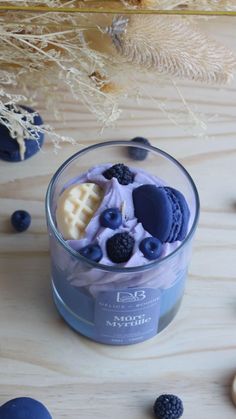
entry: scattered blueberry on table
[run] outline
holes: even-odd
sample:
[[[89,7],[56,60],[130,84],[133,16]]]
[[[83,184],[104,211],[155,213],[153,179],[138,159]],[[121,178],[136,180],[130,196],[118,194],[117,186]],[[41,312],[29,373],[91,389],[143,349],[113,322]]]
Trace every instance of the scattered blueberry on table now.
[[[103,227],[107,227],[114,230],[118,228],[122,223],[122,215],[119,209],[117,208],[108,208],[101,213],[100,218],[100,222]]]
[[[31,223],[31,216],[27,211],[23,210],[16,210],[11,216],[11,223],[14,229],[18,232],[22,232],[28,229]]]
[[[0,418],[3,419],[52,419],[51,415],[45,406],[40,402],[34,399],[27,397],[20,397],[8,401],[0,407]]]
[[[178,419],[183,415],[184,407],[183,409],[183,404],[180,398],[174,395],[167,394],[163,394],[157,398],[154,404],[153,409],[156,419]]]
[[[43,144],[44,139],[44,135],[42,132],[38,132],[38,138],[36,141],[34,138],[30,139],[24,139],[26,149],[24,155],[24,160],[21,160],[20,149],[19,145],[17,141],[11,137],[10,132],[6,126],[0,123],[0,159],[10,162],[20,162],[25,160],[29,158],[35,154],[39,151]],[[43,120],[38,113],[33,119],[33,123],[35,126],[39,126],[43,124]],[[25,106],[20,106],[20,108],[24,109],[30,113],[36,112],[33,109]],[[34,134],[34,131],[31,132]]]
[[[128,147],[128,152],[129,156],[131,159],[140,161],[145,160],[148,154],[148,151],[142,148],[136,147]],[[148,139],[141,137],[136,137],[129,141],[142,144],[143,145],[151,145]]]
[[[102,258],[103,254],[101,249],[99,245],[95,244],[90,244],[80,249],[79,252],[80,254],[90,260],[95,262],[99,262]]]

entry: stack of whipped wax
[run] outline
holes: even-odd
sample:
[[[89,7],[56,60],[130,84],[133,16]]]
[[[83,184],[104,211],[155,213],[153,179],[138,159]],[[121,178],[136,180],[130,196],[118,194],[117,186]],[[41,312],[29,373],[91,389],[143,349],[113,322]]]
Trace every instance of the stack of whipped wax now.
[[[56,216],[57,227],[63,238],[72,248],[91,261],[110,266],[116,265],[127,267],[140,266],[164,257],[174,251],[186,237],[189,227],[190,211],[185,198],[181,192],[167,185],[160,179],[144,171],[119,163],[114,165],[106,164],[93,167],[86,172],[73,179],[65,185],[57,203]]]

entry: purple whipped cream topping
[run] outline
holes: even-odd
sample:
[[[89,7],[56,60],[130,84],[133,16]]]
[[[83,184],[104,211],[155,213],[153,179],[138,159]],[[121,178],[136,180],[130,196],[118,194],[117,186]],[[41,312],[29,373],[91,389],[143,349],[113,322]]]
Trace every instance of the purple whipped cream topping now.
[[[109,271],[104,268],[97,269],[88,264],[83,263],[68,252],[63,249],[59,243],[54,243],[53,262],[58,269],[72,286],[81,287],[92,296],[96,297],[99,292],[120,289],[125,289],[129,287],[142,287],[166,289],[172,286],[178,279],[181,274],[185,271],[188,264],[191,251],[191,245],[184,246],[180,252],[176,253],[174,257],[168,259],[168,262],[159,263],[154,267],[150,265],[150,261],[147,260],[139,249],[139,243],[144,238],[150,236],[144,229],[141,223],[138,222],[134,215],[134,210],[132,196],[133,189],[143,184],[153,184],[157,186],[168,186],[163,180],[152,175],[140,169],[129,168],[135,175],[133,183],[128,185],[120,185],[115,177],[108,181],[102,174],[106,169],[112,166],[112,164],[107,164],[94,167],[65,184],[63,190],[74,184],[88,182],[94,182],[103,188],[105,193],[103,201],[85,230],[85,237],[79,240],[69,240],[68,244],[76,251],[82,247],[96,240],[101,246],[103,253],[103,257],[100,262],[103,265],[115,266],[119,269],[125,267],[138,267],[133,271]],[[128,262],[115,265],[107,256],[106,251],[106,241],[111,235],[128,230],[133,236],[135,240],[135,245],[132,257]],[[122,208],[125,200],[125,208],[123,212],[123,224],[115,231],[101,226],[99,220],[100,215],[104,209],[115,207]],[[172,253],[182,242],[163,243],[163,251],[160,259]],[[188,202],[191,215],[189,225],[189,230],[193,222],[194,211],[191,210],[193,204]],[[137,268],[146,265],[146,270],[140,270]]]
[[[109,266],[116,265],[107,257],[106,246],[107,240],[116,233],[128,232],[133,236],[135,243],[132,255],[128,262],[119,265],[119,267],[131,267],[140,266],[151,262],[144,257],[143,253],[139,249],[139,245],[142,240],[150,235],[138,221],[134,214],[134,208],[132,196],[132,190],[143,184],[152,184],[158,186],[166,186],[164,181],[140,169],[130,168],[134,175],[134,182],[127,185],[121,185],[115,177],[109,180],[104,177],[102,173],[113,164],[107,164],[94,167],[77,177],[73,179],[64,186],[64,189],[74,184],[81,183],[92,182],[97,184],[104,189],[104,197],[102,202],[89,223],[85,230],[84,238],[77,240],[67,240],[68,244],[77,251],[83,247],[96,241],[100,246],[103,252],[103,256],[99,263]],[[100,215],[106,208],[115,208],[122,209],[122,225],[115,231],[109,228],[102,227],[99,220]],[[180,242],[168,243],[163,244],[162,258],[172,252],[179,246]]]

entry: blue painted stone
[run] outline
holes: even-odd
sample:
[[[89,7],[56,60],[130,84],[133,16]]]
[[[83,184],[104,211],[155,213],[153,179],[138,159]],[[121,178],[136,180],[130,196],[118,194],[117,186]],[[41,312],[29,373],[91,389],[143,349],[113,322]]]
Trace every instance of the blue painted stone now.
[[[0,407],[0,418],[3,419],[53,419],[46,407],[40,402],[34,399],[27,397],[19,397],[21,398],[16,398],[9,401]]]
[[[133,190],[133,199],[136,219],[141,222],[145,230],[155,237],[159,239],[162,243],[167,242],[173,242],[177,240],[182,240],[186,237],[190,214],[188,206],[182,193],[173,188],[165,187],[158,187],[154,185],[145,184]]]
[[[20,155],[19,145],[16,140],[11,137],[9,131],[5,125],[0,125],[0,159],[10,162],[18,162],[22,161]],[[44,133],[38,133],[39,137],[37,141],[33,139],[29,139],[25,140],[26,150],[24,156],[24,160],[28,159],[39,151],[43,144],[44,140]],[[43,120],[38,113],[34,118],[34,125],[39,126],[43,124]],[[31,113],[35,112],[33,109],[25,106],[21,106],[21,108],[26,110]]]

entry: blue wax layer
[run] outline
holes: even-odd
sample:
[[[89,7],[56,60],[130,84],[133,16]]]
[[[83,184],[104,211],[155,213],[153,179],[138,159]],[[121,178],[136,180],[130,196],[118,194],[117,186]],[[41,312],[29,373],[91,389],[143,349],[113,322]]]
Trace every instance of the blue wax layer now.
[[[99,333],[95,324],[96,323],[95,314],[95,300],[85,289],[72,286],[66,279],[63,273],[54,266],[52,269],[52,285],[54,302],[59,312],[66,322],[76,331],[90,339],[102,343],[110,343],[103,340]],[[184,291],[186,276],[186,271],[180,271],[174,284],[169,288],[161,291],[158,327],[155,334],[157,334],[167,326],[174,318],[179,308]],[[111,341],[110,344],[117,344]],[[145,339],[141,338],[140,342]],[[126,344],[125,342],[121,344]]]

